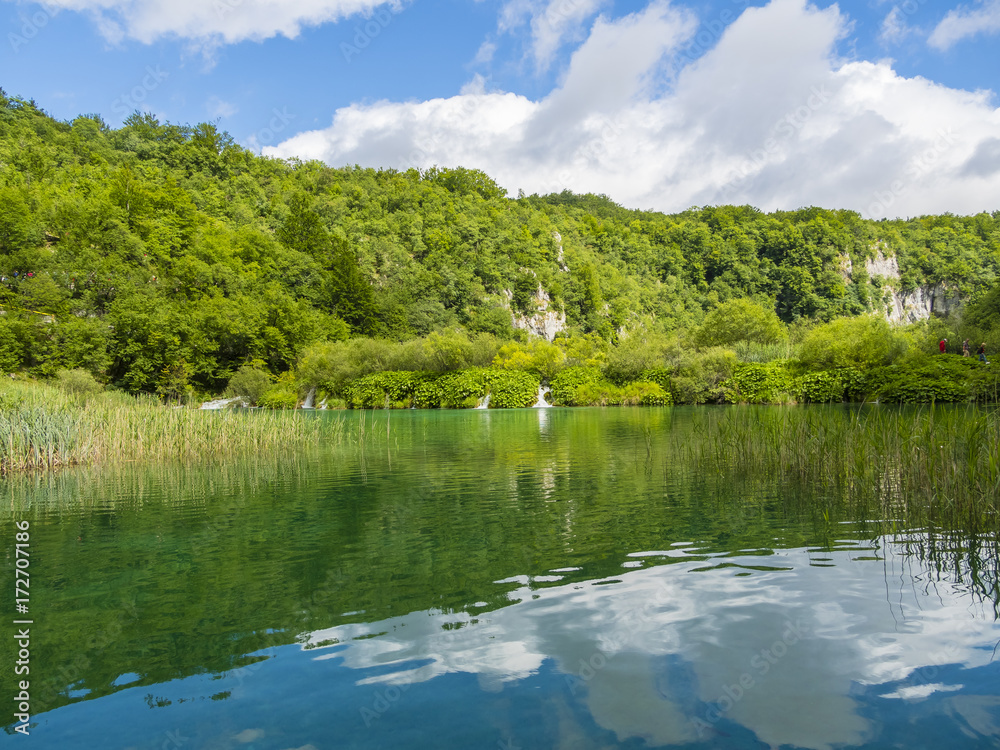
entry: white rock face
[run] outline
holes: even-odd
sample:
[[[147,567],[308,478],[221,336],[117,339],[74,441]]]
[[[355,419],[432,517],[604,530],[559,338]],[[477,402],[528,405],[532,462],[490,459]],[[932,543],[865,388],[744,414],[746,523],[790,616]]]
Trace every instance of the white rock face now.
[[[889,279],[900,279],[900,273],[897,258],[893,255],[888,257],[884,255],[880,248],[873,259],[866,260],[866,269],[870,277],[877,275]]]
[[[865,267],[870,277],[878,276],[884,279],[883,289],[889,296],[886,312],[886,319],[892,323],[912,323],[927,319],[933,314],[946,315],[961,308],[961,301],[955,291],[942,284],[922,285],[907,293],[900,293],[898,283],[900,276],[898,261],[896,255],[887,255],[880,244],[874,258],[866,260]],[[851,270],[849,258],[846,265],[848,277]],[[845,267],[842,263],[842,274]]]
[[[552,341],[558,333],[566,329],[566,317],[564,312],[549,309],[551,299],[545,290],[539,285],[533,300],[536,313],[527,317],[512,310],[512,324],[514,328],[524,330],[533,335]],[[512,297],[512,293],[505,290],[505,294],[509,301]]]

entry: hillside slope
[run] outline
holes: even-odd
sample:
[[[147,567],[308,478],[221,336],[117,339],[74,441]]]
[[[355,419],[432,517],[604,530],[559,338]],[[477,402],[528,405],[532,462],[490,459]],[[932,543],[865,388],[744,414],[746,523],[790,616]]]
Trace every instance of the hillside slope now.
[[[131,391],[174,393],[184,386],[217,393],[240,366],[252,361],[276,375],[289,370],[311,343],[364,336],[402,340],[457,326],[506,340],[519,335],[514,325],[549,338],[561,332],[592,333],[611,342],[638,326],[670,332],[691,329],[722,302],[745,297],[775,311],[785,324],[873,312],[901,318],[927,315],[933,294],[937,311],[980,297],[996,283],[1000,260],[1000,211],[971,217],[932,216],[903,221],[866,221],[854,212],[813,208],[765,214],[749,206],[694,208],[677,215],[626,210],[604,196],[564,194],[508,198],[487,175],[469,168],[402,172],[273,160],[255,155],[209,124],[179,127],[136,112],[120,129],[108,128],[97,114],[58,123],[34,104],[0,93],[0,369],[50,375],[61,369],[86,367],[101,379]]]

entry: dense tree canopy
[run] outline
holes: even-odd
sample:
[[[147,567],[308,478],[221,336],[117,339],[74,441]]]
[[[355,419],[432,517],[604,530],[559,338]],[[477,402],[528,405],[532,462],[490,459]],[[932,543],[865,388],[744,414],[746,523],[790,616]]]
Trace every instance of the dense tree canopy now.
[[[0,368],[44,374],[84,366],[101,379],[129,390],[172,394],[185,387],[217,392],[245,364],[279,375],[295,366],[308,346],[363,336],[401,341],[459,327],[503,340],[513,338],[512,313],[532,314],[542,291],[553,309],[565,312],[571,332],[613,342],[640,326],[661,333],[697,329],[711,315],[731,322],[734,301],[748,299],[762,314],[763,340],[773,340],[780,322],[821,321],[882,311],[884,280],[865,273],[865,261],[880,250],[897,255],[903,289],[942,282],[973,301],[995,285],[1000,264],[1000,212],[967,217],[948,215],[872,223],[849,211],[813,208],[766,214],[746,205],[694,208],[677,215],[627,210],[605,196],[560,194],[511,198],[486,175],[473,169],[379,170],[260,158],[211,125],[179,126],[137,112],[114,130],[93,114],[62,123],[47,116],[34,103],[0,93]],[[718,338],[703,326],[708,344]]]

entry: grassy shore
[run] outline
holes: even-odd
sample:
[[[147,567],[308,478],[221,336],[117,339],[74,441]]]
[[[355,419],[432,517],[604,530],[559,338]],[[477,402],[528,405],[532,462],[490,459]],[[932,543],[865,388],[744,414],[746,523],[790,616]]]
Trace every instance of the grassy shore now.
[[[251,416],[237,411],[204,411],[166,406],[153,397],[134,397],[119,393],[71,394],[53,386],[30,382],[11,382],[0,384],[0,473],[75,465],[147,460],[195,460],[239,454],[248,455],[263,451],[294,450],[321,443],[338,443],[344,438],[342,421],[294,411],[260,411]]]

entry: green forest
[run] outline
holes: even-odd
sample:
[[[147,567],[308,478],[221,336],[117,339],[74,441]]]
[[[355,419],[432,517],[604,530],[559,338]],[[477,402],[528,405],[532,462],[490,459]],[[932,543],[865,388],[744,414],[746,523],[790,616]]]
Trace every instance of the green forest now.
[[[695,207],[676,215],[625,209],[603,194],[509,195],[487,175],[474,169],[381,170],[259,157],[212,124],[176,125],[136,111],[116,130],[94,114],[57,122],[31,101],[0,92],[0,370],[20,378],[51,380],[73,390],[108,389],[190,403],[224,393],[267,406],[296,406],[312,391],[335,406],[472,406],[490,392],[494,406],[529,406],[542,382],[559,404],[835,401],[870,397],[902,401],[996,399],[997,381],[974,354],[982,342],[990,353],[1000,348],[1000,213],[871,221],[852,211],[810,207],[767,214],[750,206]],[[949,315],[901,326],[885,321],[892,297],[922,288],[944,290],[955,303]],[[532,335],[514,322],[545,315],[558,323],[552,339]],[[866,262],[895,257],[898,279],[867,272]],[[961,357],[961,339],[973,341],[973,357]],[[941,338],[948,338],[948,355],[936,355]]]

